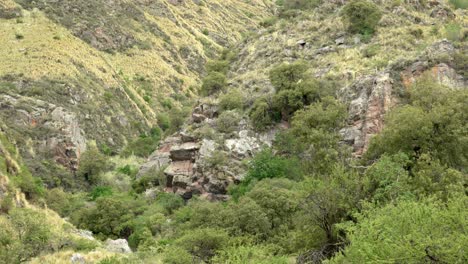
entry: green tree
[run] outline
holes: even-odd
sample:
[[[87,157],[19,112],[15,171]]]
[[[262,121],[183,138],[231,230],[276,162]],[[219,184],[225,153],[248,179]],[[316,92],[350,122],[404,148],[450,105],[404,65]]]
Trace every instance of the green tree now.
[[[303,61],[296,61],[296,62],[289,64],[284,63],[277,66],[272,69],[269,73],[270,80],[272,84],[276,89],[277,92],[284,90],[290,90],[295,88],[298,83],[302,80],[306,78],[305,74],[308,69],[307,64]]]
[[[80,178],[84,179],[91,184],[97,184],[99,181],[99,176],[107,167],[107,157],[101,153],[96,146],[97,145],[90,144],[87,150],[81,155],[80,162],[77,174]]]
[[[188,251],[192,255],[197,258],[203,261],[208,262],[215,255],[217,251],[222,249],[226,247],[228,242],[229,237],[227,233],[221,229],[206,228],[202,229],[191,230],[187,232],[175,242],[175,245]]]
[[[343,9],[341,15],[344,23],[348,25],[348,30],[352,33],[370,34],[374,33],[379,22],[382,16],[382,13],[377,5],[367,0],[353,0],[348,3]]]
[[[467,240],[467,223],[468,213],[466,209],[468,205],[468,198],[463,194],[450,199],[446,204],[436,200],[428,198],[421,201],[401,201],[396,204],[389,204],[382,208],[376,207],[369,208],[357,216],[357,223],[348,223],[340,226],[346,231],[350,243],[343,252],[326,263],[376,263],[380,262],[405,263],[466,263],[466,251],[465,247]]]
[[[218,72],[210,72],[204,79],[203,77],[201,91],[203,95],[211,95],[217,92],[222,90],[227,84],[226,76],[222,73]]]

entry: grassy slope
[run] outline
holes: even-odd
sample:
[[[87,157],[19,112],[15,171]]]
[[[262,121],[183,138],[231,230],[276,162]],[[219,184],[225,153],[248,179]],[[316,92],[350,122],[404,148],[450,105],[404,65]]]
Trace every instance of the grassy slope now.
[[[341,20],[339,13],[340,9],[337,5],[330,3],[323,4],[315,10],[301,13],[293,19],[281,19],[276,23],[250,38],[242,44],[239,60],[232,67],[231,79],[235,86],[260,92],[271,91],[271,86],[268,80],[268,73],[271,68],[281,62],[290,62],[300,59],[306,60],[311,66],[310,75],[342,81],[344,86],[350,83],[360,76],[371,74],[383,70],[390,65],[403,61],[413,61],[419,56],[433,43],[449,36],[446,27],[451,24],[458,25],[462,28],[468,26],[468,17],[465,10],[455,10],[456,18],[447,20],[431,17],[431,8],[419,9],[407,4],[398,7],[393,5],[391,1],[385,1],[380,6],[384,12],[378,31],[368,43],[361,42],[355,45],[353,35],[345,34],[346,29]],[[318,55],[317,50],[324,47],[332,47],[335,51]],[[337,46],[334,41],[343,35],[347,38],[345,45]],[[366,52],[373,47],[376,52],[375,56],[365,57]],[[300,39],[307,42],[306,48],[302,49],[296,44]],[[411,33],[420,30],[423,34],[418,38]]]

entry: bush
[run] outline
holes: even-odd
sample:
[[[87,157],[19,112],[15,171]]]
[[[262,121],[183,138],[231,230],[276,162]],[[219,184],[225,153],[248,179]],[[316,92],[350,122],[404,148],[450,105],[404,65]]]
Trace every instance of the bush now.
[[[466,258],[466,253],[462,246],[466,241],[466,220],[468,216],[466,206],[468,201],[465,194],[454,198],[446,204],[429,199],[425,199],[419,202],[415,201],[401,201],[395,205],[389,204],[382,208],[371,208],[358,215],[356,221],[341,225],[347,233],[347,237],[350,242],[342,254],[335,257],[327,263],[347,263],[392,262],[404,261],[406,263],[425,263],[433,261],[443,263],[462,263]]]
[[[277,66],[272,69],[269,74],[270,81],[275,88],[277,92],[283,90],[294,89],[300,80],[306,78],[305,73],[308,68],[307,64],[303,61],[296,61],[296,62],[289,64],[284,63]]]
[[[242,245],[237,247],[230,247],[219,252],[218,255],[213,258],[213,263],[218,263],[233,264],[244,263],[267,264],[287,264],[291,261],[285,256],[278,256],[274,254],[274,250],[266,246],[254,245]]]
[[[101,197],[112,196],[113,192],[112,188],[108,186],[97,186],[93,188],[93,189],[89,194],[90,199],[93,201],[97,200],[96,199]]]
[[[348,24],[348,30],[352,33],[370,34],[374,33],[377,26],[382,16],[382,13],[377,5],[369,1],[365,0],[353,0],[346,5],[343,9],[341,15],[344,23]]]
[[[269,126],[273,124],[276,120],[280,119],[280,114],[276,111],[273,108],[265,97],[261,97],[256,100],[249,114],[251,123],[255,130],[261,131],[266,129]]]
[[[202,95],[211,95],[217,92],[222,90],[227,84],[226,76],[222,73],[216,72],[210,72],[202,81],[202,85],[201,89]]]
[[[157,197],[156,202],[160,205],[166,210],[167,214],[171,214],[176,210],[184,205],[184,200],[179,195],[171,193],[159,193]]]
[[[121,153],[122,156],[127,157],[133,155],[140,157],[147,157],[153,153],[156,149],[159,143],[161,136],[161,129],[158,127],[151,130],[149,135],[142,135],[128,144],[125,148]]]
[[[221,111],[230,110],[242,110],[243,108],[244,103],[244,99],[241,92],[237,90],[232,90],[227,93],[220,96],[219,107]]]
[[[214,72],[218,72],[224,74],[226,74],[229,68],[229,61],[225,60],[215,60],[207,62],[206,67],[206,71],[209,73]]]
[[[239,114],[234,111],[225,111],[220,114],[216,121],[216,124],[219,131],[223,133],[229,133],[234,132],[237,128],[240,121],[240,119]]]
[[[228,234],[223,230],[210,228],[206,228],[202,229],[191,230],[181,237],[176,241],[175,245],[184,249],[192,255],[197,258],[205,262],[209,262],[210,259],[215,255],[218,250],[225,248],[228,242],[229,238]]]
[[[163,257],[163,263],[172,264],[182,264],[193,263],[193,258],[191,254],[186,250],[182,248],[173,246],[169,246],[165,251]]]
[[[0,233],[0,261],[6,261],[3,263],[22,263],[29,259],[38,255],[47,249],[49,245],[48,244],[51,238],[50,226],[43,223],[46,216],[30,209],[23,208],[11,210],[9,217],[9,221],[5,221],[5,218],[0,217],[0,227],[2,231]]]
[[[97,184],[99,181],[99,175],[107,169],[107,157],[101,153],[95,145],[89,145],[87,151],[83,153],[80,159],[79,167],[77,173],[78,176],[84,179],[91,184]]]

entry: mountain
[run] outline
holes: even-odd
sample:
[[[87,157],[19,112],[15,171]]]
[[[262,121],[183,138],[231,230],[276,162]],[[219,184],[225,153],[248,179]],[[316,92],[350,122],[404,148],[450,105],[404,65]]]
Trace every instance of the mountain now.
[[[0,263],[372,263],[376,262],[433,263],[463,263],[465,256],[468,150],[467,136],[468,68],[468,6],[464,0],[277,0],[74,0],[0,0],[0,207],[0,257]]]

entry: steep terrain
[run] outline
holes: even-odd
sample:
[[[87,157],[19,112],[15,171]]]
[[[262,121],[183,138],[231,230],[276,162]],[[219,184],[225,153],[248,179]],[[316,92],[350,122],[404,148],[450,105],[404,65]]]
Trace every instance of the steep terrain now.
[[[172,263],[256,263],[466,263],[468,160],[468,4],[463,0],[281,0],[277,1],[255,0],[64,0],[0,0],[0,228],[0,263]]]
[[[161,115],[171,107],[178,108],[197,93],[196,86],[204,69],[203,65],[207,59],[216,55],[222,48],[240,39],[243,33],[255,27],[270,11],[264,1],[162,1],[23,1],[1,0],[1,55],[0,78],[2,127],[20,148],[26,163],[36,174],[67,174],[66,170],[76,171],[80,155],[86,150],[87,142],[93,140],[103,149],[113,152],[117,151],[130,141],[156,126]],[[44,157],[57,162],[60,166],[44,164]],[[51,187],[56,183],[47,182]]]

